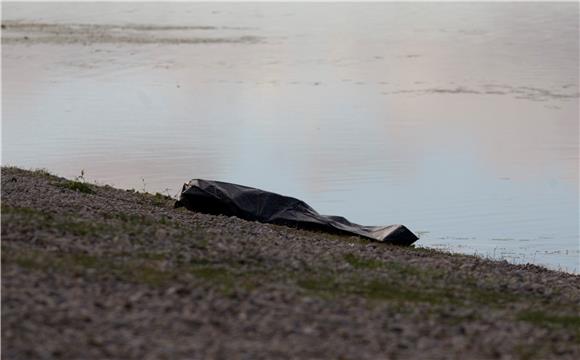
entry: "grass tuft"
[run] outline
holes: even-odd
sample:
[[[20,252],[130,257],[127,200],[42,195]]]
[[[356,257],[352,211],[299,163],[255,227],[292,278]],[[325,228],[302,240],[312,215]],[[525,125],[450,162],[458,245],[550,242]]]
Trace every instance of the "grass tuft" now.
[[[344,281],[339,281],[331,277],[324,276],[320,277],[313,277],[298,279],[297,285],[308,291],[332,297],[338,297],[346,295],[352,295],[361,296],[368,299],[401,302],[416,302],[439,303],[443,301],[442,297],[437,294],[431,294],[424,292],[420,292],[412,288],[390,283],[384,280],[378,279],[367,279],[363,277],[358,277]]]
[[[536,325],[545,326],[557,326],[571,328],[575,328],[580,330],[580,316],[564,315],[558,315],[550,314],[540,311],[525,311],[517,314],[517,320],[524,321],[532,323]]]
[[[71,190],[87,194],[94,194],[95,192],[89,184],[83,182],[71,180],[68,180],[63,183],[57,185],[60,187]]]
[[[375,269],[383,267],[385,265],[382,261],[371,259],[365,259],[357,256],[353,254],[344,254],[344,260],[356,269]]]

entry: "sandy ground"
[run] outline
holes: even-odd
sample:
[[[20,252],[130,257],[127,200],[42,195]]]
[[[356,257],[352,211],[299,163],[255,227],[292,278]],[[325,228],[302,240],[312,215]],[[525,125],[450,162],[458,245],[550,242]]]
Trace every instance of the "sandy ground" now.
[[[173,200],[160,195],[143,194],[59,178],[42,171],[29,171],[2,167],[2,357],[8,359],[58,358],[75,359],[177,359],[181,358],[214,359],[307,358],[352,359],[416,359],[491,358],[514,359],[580,358],[580,276],[548,270],[532,265],[517,265],[422,249],[396,247],[350,237],[323,234],[217,216],[210,216],[173,208]]]

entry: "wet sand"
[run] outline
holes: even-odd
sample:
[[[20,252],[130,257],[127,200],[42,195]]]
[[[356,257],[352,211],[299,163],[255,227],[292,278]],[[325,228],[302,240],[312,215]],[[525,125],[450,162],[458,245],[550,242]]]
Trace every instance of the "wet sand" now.
[[[2,167],[2,353],[5,358],[142,358],[327,358],[331,359],[426,358],[577,359],[580,355],[580,276],[529,265],[517,265],[431,250],[390,246],[354,237],[335,236],[219,216],[211,216],[173,208],[173,200],[165,196],[126,191],[52,176],[46,172]]]

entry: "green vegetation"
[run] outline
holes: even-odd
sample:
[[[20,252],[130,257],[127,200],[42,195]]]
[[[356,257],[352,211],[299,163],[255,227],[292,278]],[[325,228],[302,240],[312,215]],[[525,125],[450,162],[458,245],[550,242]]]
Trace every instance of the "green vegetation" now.
[[[127,225],[133,225],[137,226],[140,225],[144,225],[148,226],[157,223],[153,219],[137,214],[133,214],[118,212],[103,212],[102,214],[103,218],[108,220],[111,219],[118,220]]]
[[[576,315],[556,315],[548,313],[541,311],[525,311],[518,314],[517,317],[518,320],[532,323],[536,325],[545,326],[557,326],[576,329],[580,331],[580,316]]]
[[[532,344],[527,343],[518,345],[514,348],[516,354],[518,354],[518,359],[523,360],[528,360],[537,359],[542,360],[547,358],[546,354],[547,350],[547,346],[544,344],[540,344],[536,343]]]
[[[331,276],[324,276],[320,277],[309,277],[297,280],[298,286],[313,293],[328,296],[334,298],[349,295],[354,295],[361,296],[368,299],[401,302],[415,302],[440,303],[441,299],[439,295],[422,292],[415,289],[379,279],[367,279],[362,276],[354,276],[353,278],[343,281]]]
[[[76,191],[87,194],[94,194],[95,192],[90,185],[84,182],[73,180],[68,180],[58,184],[56,185],[60,187],[71,190]]]
[[[17,225],[23,228],[34,229],[42,228],[56,230],[63,235],[71,235],[79,237],[88,237],[107,236],[111,238],[118,236],[125,236],[135,243],[143,243],[151,239],[151,231],[162,230],[171,235],[175,242],[187,243],[189,248],[206,249],[209,241],[207,234],[202,229],[187,227],[163,217],[158,219],[144,215],[119,212],[101,212],[102,220],[86,220],[72,213],[58,213],[45,212],[32,208],[10,206],[3,203],[1,207],[2,213],[2,221]]]
[[[375,269],[380,268],[386,265],[382,261],[371,259],[366,259],[358,257],[353,254],[345,254],[344,258],[346,262],[356,269]]]
[[[54,176],[54,175],[50,173],[47,169],[41,168],[40,169],[36,169],[32,171],[32,174],[39,176],[47,177],[51,177]],[[18,168],[13,168],[16,169]]]
[[[162,193],[156,192],[152,197],[152,201],[154,205],[159,206],[161,206],[168,205],[166,204],[170,201],[174,201],[174,199],[169,196],[161,194]]]
[[[153,262],[148,262],[135,260],[119,259],[108,257],[99,257],[78,253],[63,253],[45,252],[31,249],[19,250],[3,247],[2,250],[2,262],[14,262],[19,266],[31,270],[50,271],[54,271],[77,274],[90,274],[89,270],[95,270],[95,273],[101,276],[109,274],[114,276],[121,280],[133,282],[142,283],[153,286],[160,286],[166,284],[174,274],[172,272],[159,269]]]
[[[104,224],[94,223],[89,221],[75,220],[67,220],[61,219],[58,221],[54,222],[54,228],[59,230],[64,233],[69,233],[78,236],[90,236],[110,230]]]
[[[368,259],[357,256],[351,253],[350,253],[343,256],[344,260],[352,266],[353,268],[363,270],[382,270],[390,273],[397,274],[397,276],[407,276],[427,278],[429,279],[444,276],[443,272],[435,269],[431,269],[428,271],[421,270],[417,267],[407,265],[394,261],[385,261],[373,259]]]
[[[461,282],[457,279],[453,281],[447,281],[441,278],[438,271],[427,271],[409,267],[393,262],[384,262],[380,268],[381,272],[371,272],[333,273],[331,269],[326,270],[324,275],[311,274],[297,278],[297,285],[309,292],[327,297],[361,296],[368,299],[399,302],[441,304],[452,304],[462,306],[471,306],[475,304],[492,307],[500,308],[509,303],[536,301],[534,297],[523,298],[512,293],[505,293],[483,288],[475,283]],[[375,270],[377,263],[371,262],[370,264],[363,262],[359,269],[368,270],[371,263]]]
[[[47,272],[53,271],[71,274],[82,274],[86,276],[112,276],[120,280],[125,281],[145,284],[153,287],[165,286],[172,282],[187,282],[192,280],[189,276],[193,276],[193,281],[200,281],[217,288],[230,296],[238,286],[243,289],[249,290],[255,287],[264,277],[260,271],[241,269],[232,264],[213,263],[203,260],[193,260],[186,264],[178,263],[165,263],[170,260],[170,255],[161,253],[108,254],[103,256],[94,256],[81,253],[60,253],[48,251],[41,251],[34,249],[2,246],[2,262],[7,263],[13,263],[25,269]]]
[[[50,214],[45,213],[39,211],[35,209],[23,207],[15,207],[7,205],[3,203],[1,205],[1,210],[3,215],[6,215],[11,214],[24,216],[31,217],[50,217]]]
[[[2,204],[2,211],[3,217],[8,216],[10,220],[36,227],[50,227],[64,233],[69,233],[78,236],[86,236],[95,235],[100,232],[107,231],[107,227],[103,224],[93,222],[79,219],[73,216],[62,216],[58,217],[53,214],[37,210],[32,208],[14,207]]]

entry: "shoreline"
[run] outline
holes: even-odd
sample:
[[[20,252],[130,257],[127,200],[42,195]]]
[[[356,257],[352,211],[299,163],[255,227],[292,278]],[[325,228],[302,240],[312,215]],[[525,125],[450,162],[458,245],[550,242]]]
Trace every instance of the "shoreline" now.
[[[391,246],[352,236],[338,236],[174,209],[174,199],[158,194],[145,194],[60,178],[47,173],[2,166],[2,351],[10,358],[46,356],[72,358],[212,357],[293,358],[370,358],[383,357],[444,358],[464,356],[479,358],[580,358],[580,276],[529,264],[521,265],[422,248]]]

